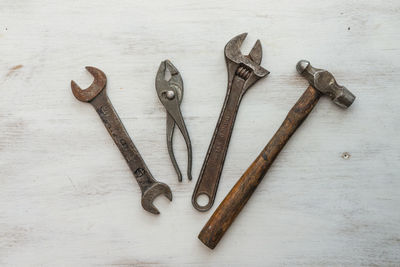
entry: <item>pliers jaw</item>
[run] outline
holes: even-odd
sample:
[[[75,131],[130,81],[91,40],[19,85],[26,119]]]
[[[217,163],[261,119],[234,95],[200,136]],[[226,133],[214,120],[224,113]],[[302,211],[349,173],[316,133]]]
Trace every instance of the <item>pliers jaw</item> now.
[[[173,64],[169,60],[161,61],[156,77],[156,89],[161,102],[164,104],[166,101],[174,99],[177,95],[180,104],[183,94],[183,81],[181,76],[179,72]],[[170,78],[166,81],[166,75],[167,69],[170,74]]]

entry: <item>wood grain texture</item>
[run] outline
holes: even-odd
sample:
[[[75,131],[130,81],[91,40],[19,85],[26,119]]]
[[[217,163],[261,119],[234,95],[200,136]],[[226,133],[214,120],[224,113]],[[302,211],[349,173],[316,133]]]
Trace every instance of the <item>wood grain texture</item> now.
[[[0,93],[0,266],[291,266],[339,266],[396,266],[400,261],[400,105],[400,1],[288,1],[227,1],[195,0],[156,1],[68,1],[22,0],[18,1],[0,1]],[[179,183],[167,152],[165,137],[166,112],[156,95],[154,80],[159,63],[168,57],[182,74],[185,90],[181,108],[193,144],[193,177],[197,178],[224,100],[227,77],[223,49],[227,41],[241,32],[250,32],[242,49],[247,53],[257,38],[261,40],[264,58],[261,64],[272,73],[248,91],[237,116],[214,207],[207,213],[196,212],[190,201],[195,181]],[[253,196],[217,248],[212,252],[197,239],[197,235],[216,207],[272,136],[307,85],[306,81],[296,73],[295,66],[299,59],[308,59],[314,66],[331,71],[337,79],[357,96],[355,103],[345,112],[325,98],[321,98],[318,105],[282,151]],[[92,108],[74,99],[69,86],[71,78],[83,87],[91,83],[91,77],[83,67],[88,65],[99,67],[107,74],[109,96],[127,130],[155,178],[170,185],[174,196],[173,203],[162,197],[155,202],[162,215],[154,216],[141,209],[140,191],[125,161]],[[186,150],[182,137],[176,133],[174,140],[177,160],[185,170]],[[352,156],[345,161],[341,156],[344,151]]]

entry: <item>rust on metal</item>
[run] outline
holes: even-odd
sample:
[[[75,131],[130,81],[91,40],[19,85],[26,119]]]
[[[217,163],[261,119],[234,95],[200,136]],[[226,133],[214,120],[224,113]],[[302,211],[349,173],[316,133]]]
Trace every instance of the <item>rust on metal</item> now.
[[[161,102],[164,106],[167,112],[167,121],[166,128],[167,146],[171,161],[175,169],[178,176],[178,181],[182,182],[182,174],[176,160],[173,149],[173,137],[175,125],[177,125],[183,136],[186,144],[188,156],[187,174],[188,180],[192,180],[192,176],[191,172],[192,168],[192,148],[190,138],[181,112],[180,107],[183,96],[183,81],[179,72],[173,64],[168,60],[166,60],[161,62],[159,69],[157,73],[155,83],[157,94]],[[166,73],[167,69],[172,76],[166,81]]]
[[[100,117],[110,135],[121,152],[135,177],[140,187],[142,194],[141,203],[143,208],[147,211],[154,214],[159,214],[158,210],[153,204],[153,200],[158,196],[162,194],[172,202],[172,193],[170,189],[166,184],[156,181],[153,177],[141,156],[127,132],[111,102],[107,95],[105,90],[107,81],[106,76],[101,70],[93,67],[85,67],[94,77],[94,81],[87,89],[83,90],[72,80],[71,83],[72,92],[77,99],[83,102],[88,102],[93,106]]]

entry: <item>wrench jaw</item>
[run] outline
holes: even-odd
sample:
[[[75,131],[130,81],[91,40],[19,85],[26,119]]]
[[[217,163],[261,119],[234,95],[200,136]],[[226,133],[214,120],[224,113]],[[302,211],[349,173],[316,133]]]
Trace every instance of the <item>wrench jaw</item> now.
[[[149,188],[143,193],[141,203],[143,208],[147,211],[154,214],[160,214],[160,213],[156,207],[154,206],[153,202],[156,197],[162,194],[168,199],[172,202],[172,193],[169,187],[165,184],[160,182],[156,182]]]
[[[264,77],[270,73],[269,71],[260,66],[262,58],[262,48],[261,44],[258,39],[249,54],[250,55],[245,56],[241,53],[240,48],[243,42],[247,35],[247,33],[243,33],[233,38],[229,41],[225,47],[225,56],[228,72],[228,84],[231,85],[235,76],[238,76],[245,80],[243,88],[244,92],[260,79]]]
[[[92,83],[88,88],[83,90],[79,87],[75,81],[71,80],[71,88],[74,95],[77,99],[83,102],[89,102],[93,100],[106,86],[107,80],[106,75],[101,70],[94,67],[86,66],[88,67],[85,67],[87,71],[93,75],[94,79]]]

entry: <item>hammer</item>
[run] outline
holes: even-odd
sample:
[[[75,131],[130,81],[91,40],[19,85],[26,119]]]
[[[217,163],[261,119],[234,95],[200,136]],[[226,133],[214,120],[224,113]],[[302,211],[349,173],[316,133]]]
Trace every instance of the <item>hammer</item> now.
[[[290,111],[278,130],[260,154],[241,177],[215,211],[209,220],[202,229],[198,237],[206,246],[212,249],[216,246],[222,237],[251,196],[282,149],[297,129],[307,117],[317,103],[323,93],[332,99],[334,103],[343,108],[348,108],[356,98],[348,89],[343,86],[338,85],[331,73],[325,70],[314,68],[307,60],[302,60],[297,63],[296,69],[299,73],[309,81],[309,86]]]

